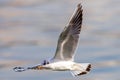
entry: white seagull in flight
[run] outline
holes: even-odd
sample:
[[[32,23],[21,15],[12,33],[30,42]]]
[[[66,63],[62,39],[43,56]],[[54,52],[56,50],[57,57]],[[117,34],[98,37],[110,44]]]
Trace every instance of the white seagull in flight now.
[[[59,38],[56,51],[55,54],[55,55],[52,59],[48,60],[44,60],[43,63],[36,66],[24,68],[25,67],[16,67],[15,66],[14,71],[19,72],[20,72],[28,70],[46,70],[61,71],[69,71],[71,72],[73,76],[77,76],[81,75],[86,74],[90,71],[91,67],[91,64],[89,63],[78,63],[74,62],[74,57],[76,48],[78,44],[80,31],[81,31],[82,22],[83,10],[81,4],[78,4],[77,8],[73,14],[69,22],[69,23],[64,29],[60,35]]]

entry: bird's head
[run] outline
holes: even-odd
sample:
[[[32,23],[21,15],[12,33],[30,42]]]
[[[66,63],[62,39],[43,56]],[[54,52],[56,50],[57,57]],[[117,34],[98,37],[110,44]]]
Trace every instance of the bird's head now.
[[[50,63],[50,61],[48,60],[44,60],[42,63],[42,65],[45,65]]]

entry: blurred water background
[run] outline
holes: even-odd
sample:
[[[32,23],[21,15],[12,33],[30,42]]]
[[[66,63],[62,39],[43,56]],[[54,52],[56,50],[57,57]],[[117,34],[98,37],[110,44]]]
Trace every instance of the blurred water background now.
[[[40,63],[43,59],[50,58],[53,56],[56,49],[58,37],[60,33],[68,22],[70,17],[72,14],[78,3],[82,3],[84,11],[83,21],[83,25],[82,30],[80,36],[80,40],[79,44],[78,49],[76,52],[75,61],[78,62],[87,62],[92,63],[92,68],[91,73],[83,76],[80,76],[78,80],[120,80],[120,25],[120,0],[65,0],[0,0],[0,80],[76,80],[76,78],[73,78],[69,72],[64,72],[42,71],[28,71],[20,73],[17,73],[12,70],[15,66],[32,66]]]

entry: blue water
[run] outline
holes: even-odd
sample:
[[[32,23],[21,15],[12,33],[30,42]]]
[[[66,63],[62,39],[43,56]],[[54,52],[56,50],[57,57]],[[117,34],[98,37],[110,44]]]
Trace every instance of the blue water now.
[[[120,74],[120,39],[120,26],[119,28],[120,22],[120,9],[119,11],[120,4],[119,6],[120,1],[118,0],[106,0],[102,1],[98,0],[84,1],[86,0],[76,0],[74,1],[62,0],[55,1],[57,0],[48,1],[50,0],[0,0],[0,80],[55,80],[120,80],[119,74]],[[75,78],[71,76],[70,72],[67,71],[63,72],[55,71],[57,72],[49,71],[28,71],[20,73],[17,73],[12,70],[15,66],[32,66],[40,63],[44,59],[53,57],[56,49],[58,37],[60,33],[64,28],[77,5],[77,4],[81,2],[82,2],[84,14],[83,17],[83,24],[80,36],[80,39],[78,48],[76,52],[75,61],[78,62],[88,62],[92,64],[92,69],[90,73],[86,75]]]

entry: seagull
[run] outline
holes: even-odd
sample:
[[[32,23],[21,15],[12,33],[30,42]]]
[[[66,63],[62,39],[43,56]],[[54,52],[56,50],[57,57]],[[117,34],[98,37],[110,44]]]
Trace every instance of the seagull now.
[[[78,76],[86,74],[91,70],[91,64],[89,63],[80,63],[74,62],[75,51],[77,47],[79,39],[79,35],[81,30],[82,24],[82,20],[83,12],[82,5],[80,4],[78,4],[77,7],[74,12],[68,24],[67,24],[62,32],[59,37],[56,51],[54,56],[53,57],[53,58],[46,60],[42,60],[44,61],[40,64],[35,66],[24,68],[26,67],[16,67],[12,69],[16,72],[20,72],[28,70],[45,70],[60,71],[70,71],[73,76]]]

